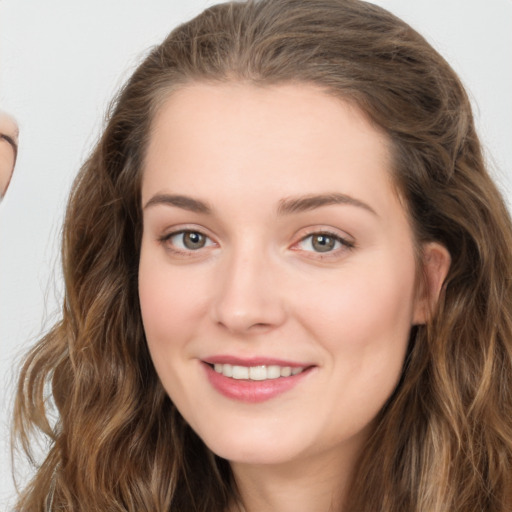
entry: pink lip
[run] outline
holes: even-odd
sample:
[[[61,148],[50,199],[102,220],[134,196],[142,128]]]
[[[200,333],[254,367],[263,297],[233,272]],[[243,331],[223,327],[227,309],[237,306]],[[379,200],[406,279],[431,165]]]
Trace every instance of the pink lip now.
[[[219,393],[228,398],[247,403],[260,403],[271,399],[292,389],[304,379],[311,371],[313,367],[307,368],[301,373],[287,377],[283,377],[261,381],[246,380],[242,379],[239,380],[227,377],[217,372],[208,364],[212,360],[208,359],[208,363],[204,362],[202,364],[209,382]],[[266,364],[276,364],[280,366],[288,366],[297,367],[302,365],[287,363],[283,364],[272,361],[272,363],[262,363],[262,359],[258,358],[249,364],[245,360],[242,366],[254,366]],[[228,361],[222,357],[222,362],[226,364],[239,364],[240,359],[233,358]],[[238,363],[231,363],[234,359]]]

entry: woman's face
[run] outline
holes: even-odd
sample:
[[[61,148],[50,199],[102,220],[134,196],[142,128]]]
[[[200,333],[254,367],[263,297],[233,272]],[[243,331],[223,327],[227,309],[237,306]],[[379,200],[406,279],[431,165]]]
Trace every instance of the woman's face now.
[[[188,423],[216,454],[239,463],[276,464],[323,456],[329,458],[358,448],[367,437],[370,424],[398,383],[412,325],[423,321],[424,304],[416,296],[416,270],[413,234],[390,177],[390,155],[386,137],[355,108],[308,85],[261,87],[234,83],[221,85],[191,85],[171,95],[155,119],[144,169],[142,192],[144,223],[139,279],[140,304],[149,349],[161,383]]]

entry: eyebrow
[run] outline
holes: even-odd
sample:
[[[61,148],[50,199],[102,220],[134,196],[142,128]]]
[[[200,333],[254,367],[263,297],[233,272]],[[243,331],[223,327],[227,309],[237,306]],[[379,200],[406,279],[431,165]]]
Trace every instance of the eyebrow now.
[[[166,205],[173,206],[198,213],[208,214],[212,212],[212,208],[205,202],[183,195],[162,194],[158,194],[154,196],[145,204],[144,209],[157,205]]]
[[[335,205],[346,205],[355,206],[364,209],[377,216],[377,214],[372,207],[360,200],[345,194],[337,193],[330,193],[328,194],[310,195],[288,198],[281,200],[278,207],[278,214],[282,215],[310,211],[324,206]],[[158,194],[154,196],[145,204],[144,209],[152,206],[161,205],[166,205],[173,206],[197,213],[208,214],[212,214],[212,208],[205,202],[188,196],[168,194]]]
[[[327,193],[329,194],[309,195],[284,199],[279,202],[278,213],[283,214],[288,214],[309,211],[325,206],[334,205],[348,205],[358,207],[364,209],[377,216],[378,216],[376,212],[371,206],[364,202],[349,195],[338,193]]]

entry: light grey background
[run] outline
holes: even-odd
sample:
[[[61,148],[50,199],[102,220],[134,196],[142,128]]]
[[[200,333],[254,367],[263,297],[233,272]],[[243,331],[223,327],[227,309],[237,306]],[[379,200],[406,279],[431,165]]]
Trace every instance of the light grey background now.
[[[160,42],[171,28],[216,2],[207,0],[91,0],[87,2],[70,2],[66,0],[0,0],[0,107],[16,115],[20,126],[20,151],[16,170],[7,195],[0,207],[0,511],[11,510],[13,493],[8,446],[10,413],[17,364],[21,354],[57,316],[62,287],[59,263],[59,239],[64,206],[72,179],[97,138],[108,101],[152,45]],[[470,92],[480,132],[491,168],[511,205],[512,201],[512,17],[512,0],[375,0],[381,5],[402,17],[425,35],[455,68]]]

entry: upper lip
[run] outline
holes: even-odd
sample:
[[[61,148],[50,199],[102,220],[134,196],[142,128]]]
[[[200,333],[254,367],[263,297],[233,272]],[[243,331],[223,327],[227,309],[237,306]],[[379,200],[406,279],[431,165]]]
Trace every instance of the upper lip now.
[[[253,367],[256,366],[270,366],[272,365],[284,367],[299,367],[303,368],[313,366],[312,364],[286,360],[270,357],[258,357],[256,356],[248,358],[243,358],[230,355],[216,355],[202,359],[202,361],[208,364],[229,364],[239,366]]]

